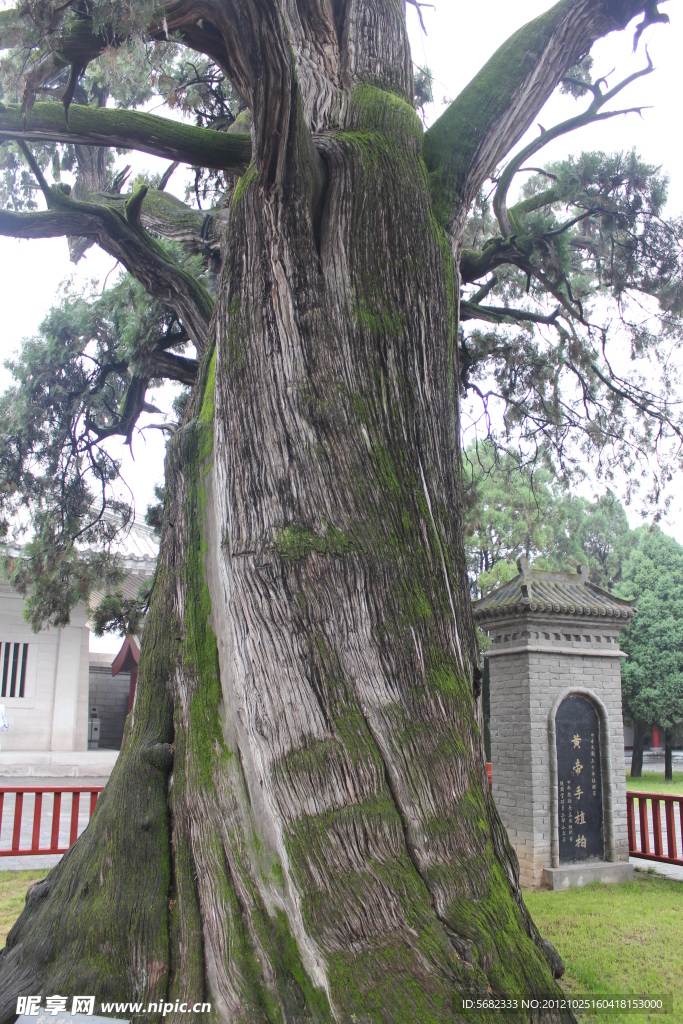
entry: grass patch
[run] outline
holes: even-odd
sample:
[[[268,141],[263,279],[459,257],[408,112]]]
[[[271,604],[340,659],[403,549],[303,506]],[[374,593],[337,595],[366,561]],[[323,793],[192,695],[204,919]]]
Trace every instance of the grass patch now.
[[[631,778],[630,771],[626,773],[626,782],[627,790],[633,791],[661,793],[667,795],[683,795],[683,772],[673,772],[673,779],[669,782],[665,781],[664,772],[646,772],[639,778]]]
[[[0,948],[4,947],[8,933],[24,907],[27,890],[31,882],[45,878],[48,872],[46,868],[21,871],[0,871]]]
[[[681,921],[683,917],[683,882],[638,871],[633,882],[617,884],[596,883],[590,886],[562,891],[528,891],[524,893],[525,902],[543,936],[550,939],[564,960],[567,969],[561,983],[569,996],[614,995],[652,996],[674,992],[674,1011],[672,1016],[641,1014],[578,1014],[581,1022],[618,1022],[624,1024],[648,1020],[679,1021],[683,1020],[683,945],[681,941]]]

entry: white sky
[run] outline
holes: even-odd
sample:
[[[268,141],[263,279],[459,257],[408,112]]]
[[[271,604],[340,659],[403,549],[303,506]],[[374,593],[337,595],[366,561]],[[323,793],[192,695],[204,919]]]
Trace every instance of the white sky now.
[[[671,177],[669,213],[683,212],[683,159],[679,109],[681,97],[679,61],[683,52],[683,14],[678,6],[667,3],[665,8],[671,19],[670,26],[653,26],[644,32],[637,56],[632,55],[633,27],[599,42],[593,49],[595,75],[607,74],[616,68],[615,81],[645,65],[644,44],[648,47],[657,71],[637,83],[625,95],[626,104],[652,106],[641,117],[631,116],[593,126],[551,144],[542,154],[543,162],[590,149],[619,150],[635,147],[648,161],[662,166]],[[453,99],[501,43],[526,21],[554,6],[547,0],[524,0],[520,4],[504,0],[434,0],[435,10],[422,8],[428,36],[420,32],[415,11],[409,6],[408,13],[414,62],[433,70],[436,103],[427,110],[429,124],[443,109],[442,99]],[[101,282],[115,261],[97,248],[91,248],[76,269],[69,263],[66,239],[23,241],[0,238],[0,362],[16,353],[23,337],[30,336],[61,293],[63,283],[72,273],[83,287],[93,278]],[[134,436],[134,461],[124,453],[124,474],[134,492],[140,517],[153,497],[154,484],[163,481],[163,433],[154,430]],[[672,534],[683,535],[683,479],[679,476],[672,485],[674,500],[662,527]],[[549,126],[578,109],[572,99],[554,96],[539,120]],[[132,162],[135,168],[164,168],[167,162],[132,153],[117,163]],[[182,198],[182,177],[177,171],[171,186]],[[0,387],[8,386],[8,372],[0,367]]]

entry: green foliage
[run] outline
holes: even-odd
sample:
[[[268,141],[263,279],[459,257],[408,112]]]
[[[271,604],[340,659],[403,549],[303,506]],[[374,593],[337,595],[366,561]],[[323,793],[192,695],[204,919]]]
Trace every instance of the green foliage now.
[[[433,74],[429,68],[417,68],[414,78],[414,104],[417,110],[421,111],[421,115],[424,123],[425,115],[425,106],[434,101],[433,90]]]
[[[545,552],[551,548],[554,537],[550,511],[561,492],[550,469],[546,467],[523,467],[513,454],[499,453],[491,441],[470,444],[465,453],[466,496],[464,534],[471,576],[476,579],[483,573],[490,574],[495,568],[509,560],[513,563],[517,555]],[[507,572],[497,576],[486,576],[481,585],[491,587],[496,580],[504,583]]]
[[[464,515],[464,535],[470,578],[482,594],[516,576],[515,559],[522,554],[536,559],[540,568],[574,571],[579,563],[587,564],[591,581],[605,588],[613,587],[622,577],[623,562],[634,542],[623,507],[610,491],[592,502],[572,494],[565,483],[555,477],[546,460],[540,459],[524,465],[516,452],[499,452],[491,440],[470,445],[465,452],[466,496]]]
[[[144,614],[147,610],[151,589],[148,584],[141,588],[137,598],[133,599],[123,597],[120,593],[107,592],[97,605],[92,615],[92,624],[95,635],[100,636],[109,631],[114,632],[122,636],[140,635]],[[31,606],[34,600],[32,594],[27,603]],[[101,581],[94,579],[94,586],[101,585]],[[40,625],[39,620],[36,625]]]
[[[648,725],[656,724],[672,732],[683,724],[683,546],[656,527],[643,527],[635,531],[636,543],[625,564],[620,590],[627,596],[637,598],[637,615],[622,635],[621,647],[629,656],[622,666],[622,688],[625,713],[632,720]]]
[[[15,210],[34,210],[38,208],[37,195],[38,190],[35,179],[31,173],[17,144],[12,141],[0,145],[0,208]],[[44,173],[50,166],[54,182],[60,179],[55,175],[61,172],[62,165],[66,170],[73,154],[73,146],[60,146],[56,143],[44,143],[35,146],[33,151],[36,160]]]
[[[163,518],[165,497],[165,488],[155,485],[154,491],[157,503],[149,505],[145,513],[145,523],[152,528],[156,536],[160,539],[163,522]]]
[[[36,337],[25,342],[17,359],[7,363],[14,382],[0,397],[0,529],[6,538],[12,525],[16,542],[30,529],[30,541],[19,558],[11,552],[6,568],[13,583],[23,593],[30,592],[26,613],[36,630],[45,621],[64,626],[75,604],[87,601],[92,588],[108,590],[105,602],[96,617],[96,630],[137,624],[144,603],[125,601],[117,591],[121,576],[110,548],[118,535],[125,532],[131,516],[131,506],[120,486],[120,462],[110,444],[112,438],[123,437],[131,445],[139,415],[154,408],[147,403],[146,390],[159,378],[156,364],[163,356],[165,376],[169,357],[186,346],[187,338],[171,311],[150,300],[139,283],[127,275],[117,285],[88,301],[69,293],[45,318]]]
[[[67,520],[62,523],[41,508],[36,514],[33,521],[34,535],[19,555],[11,548],[5,559],[4,569],[8,580],[21,594],[28,594],[23,615],[37,633],[46,621],[56,626],[69,625],[71,612],[78,603],[87,603],[91,591],[104,585],[108,591],[115,591],[122,580],[122,575],[114,559],[109,556],[108,547],[117,531],[111,523],[102,521],[95,523],[86,531],[89,538],[103,547],[99,550],[79,550],[70,540],[69,533],[74,531],[74,526]],[[125,610],[120,598],[114,593],[108,593],[106,600],[108,613],[113,611],[117,620],[121,621],[128,616],[138,621],[127,603]],[[104,628],[105,619],[101,615],[96,630]],[[65,532],[60,534],[60,525]]]
[[[585,95],[586,91],[585,86],[592,84],[592,78],[591,73],[594,61],[590,55],[585,55],[577,64],[570,68],[566,76],[561,83],[560,92],[571,95],[575,98],[579,98]]]

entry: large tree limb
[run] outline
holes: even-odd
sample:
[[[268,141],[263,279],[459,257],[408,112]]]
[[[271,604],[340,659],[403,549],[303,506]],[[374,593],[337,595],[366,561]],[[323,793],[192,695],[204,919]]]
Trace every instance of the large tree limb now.
[[[140,224],[147,230],[164,239],[179,243],[188,253],[209,256],[219,256],[221,236],[227,217],[227,210],[220,208],[201,211],[188,206],[166,191],[150,188],[144,197],[140,210]],[[123,213],[129,196],[108,192],[94,192],[82,196],[84,201],[108,206]]]
[[[170,0],[164,5],[163,16],[143,28],[149,38],[164,40],[174,35],[190,47],[211,57],[226,73],[256,117],[259,166],[263,165],[263,157],[274,148],[280,151],[282,139],[287,137],[288,107],[291,101],[290,80],[293,76],[293,61],[281,11],[275,0],[226,0],[220,3],[215,0]],[[23,113],[30,112],[36,88],[51,80],[67,66],[84,68],[107,48],[119,45],[128,38],[130,29],[124,20],[120,25],[115,20],[94,32],[92,19],[61,10],[48,27],[40,26],[34,50],[38,58],[31,56],[32,68],[28,74]],[[21,47],[27,36],[17,38],[17,25],[36,30],[27,11],[16,7],[0,25],[0,47],[10,45],[6,38]],[[226,163],[190,158],[191,163],[224,170]],[[174,159],[186,158],[167,150],[158,154]],[[59,138],[73,142],[62,133]],[[119,144],[134,148],[129,142]],[[105,140],[102,144],[118,144]]]
[[[217,209],[202,212],[187,206],[171,194],[151,189],[146,193],[140,208],[140,225],[162,238],[179,243],[191,254],[218,255],[220,251],[220,238],[225,210]],[[66,211],[53,209],[45,212],[22,213],[0,210],[0,234],[27,239],[34,238],[57,237],[67,234],[78,224],[87,229],[83,236],[94,242],[100,229],[99,217],[79,211],[77,215],[73,209]],[[90,206],[105,206],[123,216],[129,196],[102,192],[83,194],[82,201]]]
[[[20,238],[54,237],[61,235],[90,237],[117,260],[146,287],[150,294],[174,309],[200,352],[206,349],[209,339],[209,326],[213,310],[213,300],[203,285],[174,261],[158,242],[140,226],[140,211],[148,191],[144,186],[129,198],[121,210],[108,205],[74,200],[59,187],[49,188],[27,147],[21,144],[46,197],[48,208],[46,212],[22,213],[0,210],[0,234]]]
[[[314,221],[325,184],[325,169],[310,136],[295,70],[295,59],[281,6],[276,0],[169,0],[164,7],[163,17],[144,28],[146,36],[162,40],[174,35],[188,46],[211,57],[223,70],[254,114],[254,156],[264,187],[280,186],[295,167],[302,173]],[[36,88],[69,65],[83,69],[107,47],[119,45],[124,39],[115,23],[94,34],[90,18],[69,16],[61,26],[52,26],[39,46],[45,53],[27,77],[27,96],[18,117],[28,118]],[[162,137],[155,140],[153,122],[131,137],[129,133],[117,143],[108,124],[100,144],[144,149],[174,159],[186,160],[197,165],[243,173],[251,152],[235,137],[182,125],[184,132],[201,132],[208,150],[198,154],[188,138],[186,147],[178,144],[174,123],[159,118]],[[27,135],[23,129],[7,132],[14,137],[72,140],[66,132],[76,114],[73,104],[56,135]],[[95,139],[92,133],[78,140],[91,145]],[[106,111],[110,114],[131,116],[132,112]],[[149,144],[150,132],[155,144]]]
[[[457,237],[462,227],[467,209],[481,184],[522,136],[544,103],[569,70],[591,47],[596,40],[612,31],[625,28],[629,21],[649,6],[647,0],[562,0],[548,12],[520,29],[500,48],[425,135],[425,159],[431,175],[436,212]]]
[[[199,368],[199,361],[180,355],[163,351],[156,351],[150,361],[150,369],[153,375],[166,379],[174,380],[188,386],[193,386],[197,380]]]
[[[59,141],[88,146],[98,146],[134,149],[173,160],[242,175],[251,161],[251,137],[247,134],[218,132],[138,111],[71,104],[67,123],[63,104],[56,102],[41,102],[34,104],[24,124],[21,106],[0,104],[0,140],[19,139],[26,141]]]
[[[468,284],[481,280],[498,267],[506,265],[517,266],[524,269],[528,257],[517,248],[515,236],[505,239],[499,236],[490,240],[481,251],[468,249],[462,249],[460,261],[460,276],[462,284]]]

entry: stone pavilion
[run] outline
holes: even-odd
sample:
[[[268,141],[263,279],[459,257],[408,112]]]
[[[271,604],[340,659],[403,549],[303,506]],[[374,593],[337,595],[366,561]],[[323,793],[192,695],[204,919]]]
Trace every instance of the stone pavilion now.
[[[576,575],[533,569],[526,558],[519,558],[519,575],[473,605],[475,620],[492,640],[486,655],[489,680],[492,794],[519,860],[521,885],[563,888],[596,880],[615,881],[632,876],[628,848],[620,662],[619,634],[635,614],[633,605],[590,583],[586,566],[580,566]]]

